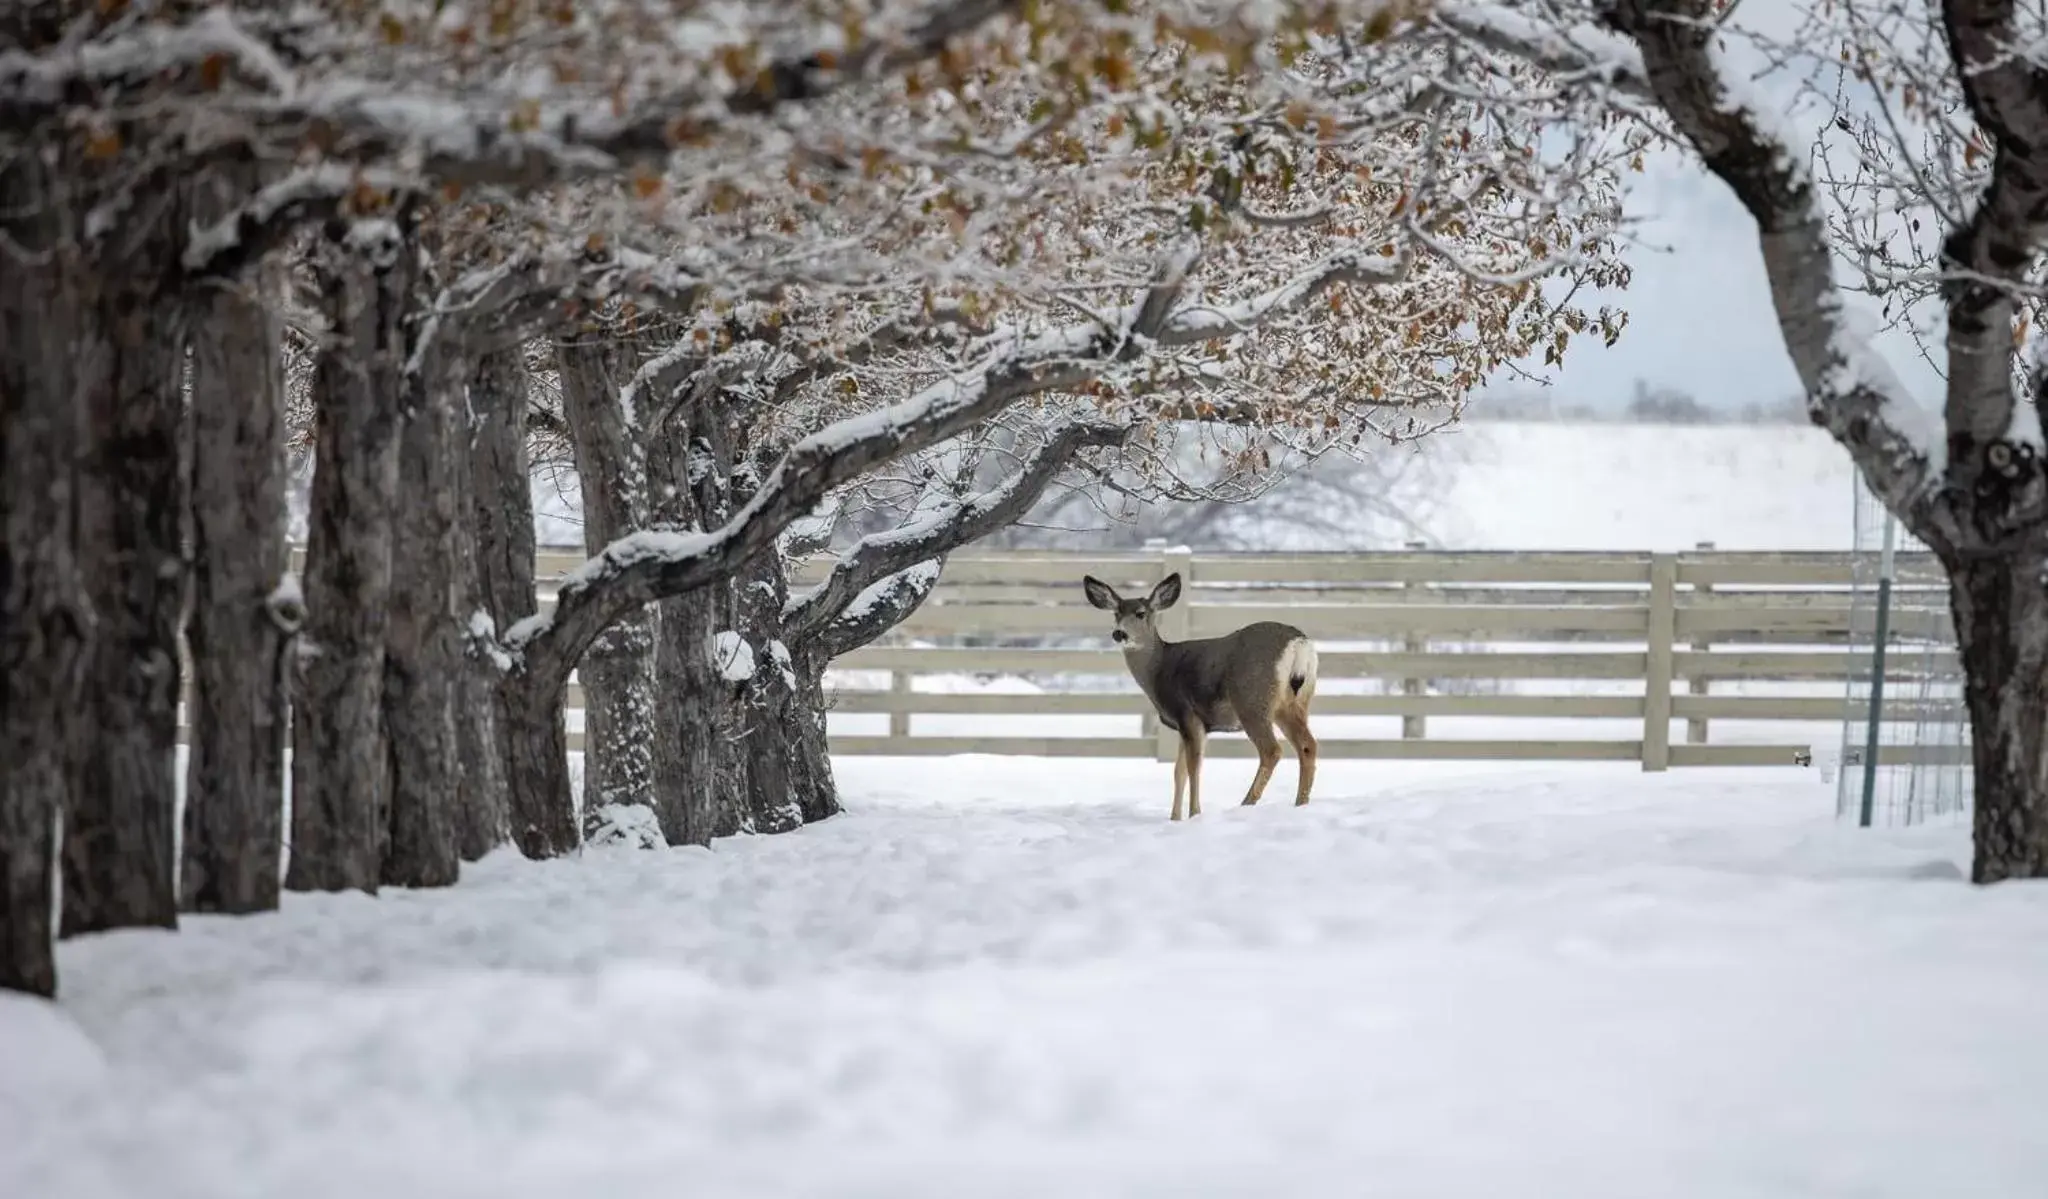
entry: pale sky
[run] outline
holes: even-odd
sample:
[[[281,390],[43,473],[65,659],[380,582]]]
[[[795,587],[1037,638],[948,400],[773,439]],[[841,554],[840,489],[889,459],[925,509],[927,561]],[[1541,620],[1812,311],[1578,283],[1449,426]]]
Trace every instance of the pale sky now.
[[[1797,393],[1798,383],[1777,331],[1752,221],[1724,185],[1673,151],[1652,156],[1643,175],[1631,178],[1625,212],[1636,221],[1642,243],[1629,254],[1635,278],[1628,290],[1613,297],[1629,314],[1628,328],[1614,348],[1602,348],[1596,340],[1574,347],[1563,369],[1549,371],[1559,403],[1615,408],[1628,403],[1636,378],[1685,390],[1707,405],[1738,407],[1754,402],[1774,402]],[[1878,340],[1888,362],[1917,391],[1939,388],[1939,379],[1907,337],[1894,333]]]

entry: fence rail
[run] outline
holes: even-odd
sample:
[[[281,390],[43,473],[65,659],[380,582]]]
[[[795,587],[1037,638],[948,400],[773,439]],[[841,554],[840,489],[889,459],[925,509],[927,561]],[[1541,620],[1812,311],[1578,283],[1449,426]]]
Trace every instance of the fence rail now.
[[[1138,590],[1177,570],[1185,583],[1169,635],[1214,636],[1260,619],[1297,625],[1320,643],[1320,684],[1314,707],[1322,753],[1331,758],[1638,761],[1646,768],[1799,764],[1810,761],[1814,744],[1864,716],[1847,699],[1851,675],[1868,669],[1868,616],[1850,602],[1856,556],[1822,552],[1732,552],[1705,548],[1678,554],[1584,552],[1146,553],[986,552],[954,555],[933,598],[883,642],[838,659],[828,677],[835,753],[921,756],[972,753],[1172,759],[1172,734],[1158,728],[1107,639],[1108,617],[1085,604],[1078,581],[1086,573]],[[1929,554],[1900,556],[1891,634],[1899,641],[1947,642],[1946,585]],[[1955,720],[1955,705],[1909,700],[1884,705],[1885,721]],[[541,605],[581,554],[542,552],[536,561]],[[1250,757],[1250,744],[1236,735],[1211,741],[1217,757]],[[1926,667],[1926,655],[1892,654],[1890,680]],[[571,748],[580,747],[581,686],[570,686]],[[797,587],[821,579],[830,561],[813,561],[798,570]],[[1442,735],[1447,722],[1463,723],[1465,735]],[[1884,761],[1907,760],[1914,751],[1896,749]]]

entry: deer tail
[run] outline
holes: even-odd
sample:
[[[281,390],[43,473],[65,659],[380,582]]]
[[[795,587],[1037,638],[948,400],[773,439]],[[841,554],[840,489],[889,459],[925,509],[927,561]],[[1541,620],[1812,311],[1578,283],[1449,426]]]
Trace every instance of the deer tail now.
[[[1289,642],[1279,664],[1279,676],[1289,693],[1305,704],[1313,694],[1317,675],[1317,652],[1312,641],[1304,635]]]

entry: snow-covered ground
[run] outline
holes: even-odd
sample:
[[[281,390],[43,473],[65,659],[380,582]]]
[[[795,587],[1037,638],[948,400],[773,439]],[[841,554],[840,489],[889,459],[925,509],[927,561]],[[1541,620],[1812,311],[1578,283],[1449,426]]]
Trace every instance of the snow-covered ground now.
[[[0,1000],[0,1195],[39,1199],[333,1197],[1259,1195],[1678,1197],[2038,1196],[2048,1160],[2038,1082],[2048,1071],[2038,1014],[2048,980],[2048,888],[1966,886],[1958,829],[1860,832],[1831,821],[1831,791],[1806,770],[1638,774],[1633,768],[1327,764],[1313,805],[1292,809],[1293,763],[1282,764],[1267,806],[1235,808],[1250,763],[1211,763],[1208,815],[1168,825],[1165,768],[1152,763],[963,760],[841,762],[850,814],[794,834],[670,852],[600,851],[543,865],[493,857],[450,891],[291,897],[282,914],[91,938],[62,946],[63,1005]]]
[[[1460,426],[1424,442],[1419,452],[1445,457],[1443,492],[1425,521],[1438,544],[1461,549],[1680,551],[1708,541],[1730,550],[1845,550],[1853,547],[1854,473],[1848,455],[1822,431],[1808,426],[1689,426],[1502,422]]]

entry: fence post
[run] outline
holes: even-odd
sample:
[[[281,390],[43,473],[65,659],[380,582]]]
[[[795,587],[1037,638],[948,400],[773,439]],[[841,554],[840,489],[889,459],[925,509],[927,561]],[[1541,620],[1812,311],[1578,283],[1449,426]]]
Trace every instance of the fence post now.
[[[1181,641],[1190,638],[1193,625],[1191,610],[1194,602],[1193,553],[1187,546],[1164,547],[1159,575],[1161,580],[1174,573],[1180,573],[1182,581],[1182,594],[1179,602],[1159,613],[1156,617],[1162,639],[1169,641]],[[1178,733],[1155,722],[1155,757],[1158,762],[1169,763],[1177,760],[1180,742]]]
[[[1402,718],[1402,740],[1426,740],[1426,717],[1419,713],[1405,713]],[[1427,638],[1411,628],[1404,636],[1403,651],[1408,654],[1420,654],[1426,652],[1428,644]],[[1404,697],[1418,698],[1426,693],[1426,681],[1420,678],[1404,678],[1401,682],[1401,693]],[[1419,602],[1419,593],[1428,589],[1428,584],[1418,579],[1409,579],[1402,586],[1410,603]],[[1428,543],[1421,541],[1406,542],[1405,548],[1412,553],[1425,551]]]
[[[1694,716],[1687,721],[1686,740],[1688,744],[1706,744],[1709,740],[1709,720],[1704,716]],[[1703,697],[1711,694],[1712,683],[1710,678],[1695,676],[1688,680],[1687,691],[1689,695]],[[1691,643],[1692,650],[1704,653],[1711,649],[1711,639],[1706,633],[1702,632],[1695,635]],[[1692,585],[1695,596],[1708,596],[1712,594],[1713,588],[1711,583],[1699,582]],[[1715,543],[1710,540],[1696,543],[1696,551],[1709,552],[1715,550]]]
[[[911,713],[898,709],[896,705],[899,701],[892,700],[892,708],[889,715],[889,737],[894,738],[908,738],[910,734]],[[890,693],[892,697],[908,697],[913,693],[912,677],[909,673],[899,670],[891,672]]]
[[[1645,715],[1641,768],[1646,771],[1663,771],[1669,768],[1675,621],[1676,560],[1671,554],[1656,554],[1651,561],[1646,662]]]

